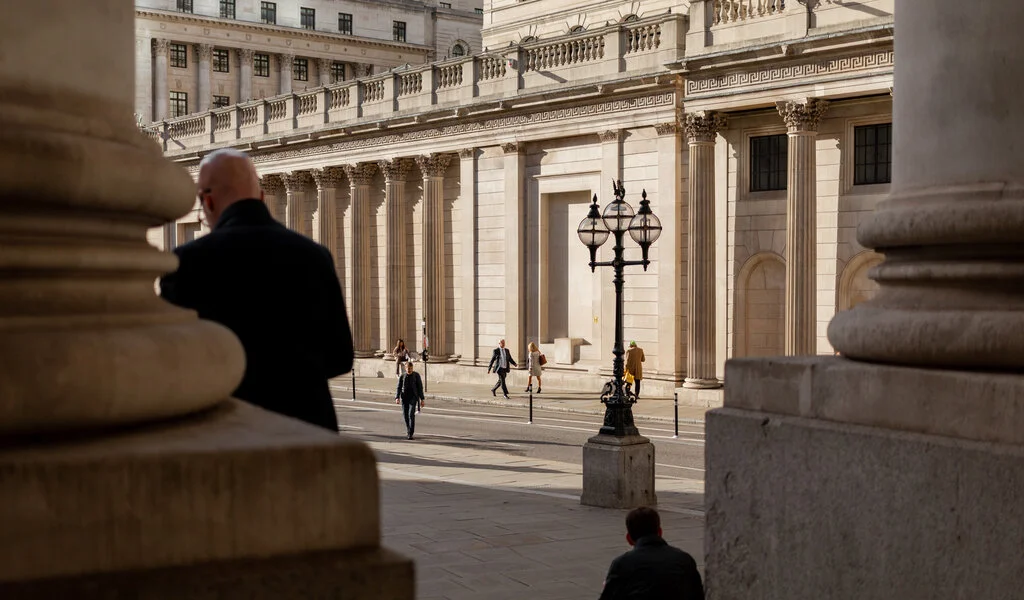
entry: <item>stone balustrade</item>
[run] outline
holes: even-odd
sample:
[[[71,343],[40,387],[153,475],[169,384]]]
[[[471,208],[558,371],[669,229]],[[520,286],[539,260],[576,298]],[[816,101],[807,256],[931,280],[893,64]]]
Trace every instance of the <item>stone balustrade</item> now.
[[[665,14],[637,21],[596,28],[582,35],[572,35],[520,45],[498,52],[452,59],[383,73],[300,92],[294,92],[217,109],[205,113],[157,122],[147,127],[147,134],[171,154],[192,152],[210,146],[236,143],[333,124],[346,125],[415,115],[444,108],[456,108],[479,102],[497,102],[521,96],[589,85],[613,83],[617,80],[664,72],[684,55],[685,16],[676,14]]]

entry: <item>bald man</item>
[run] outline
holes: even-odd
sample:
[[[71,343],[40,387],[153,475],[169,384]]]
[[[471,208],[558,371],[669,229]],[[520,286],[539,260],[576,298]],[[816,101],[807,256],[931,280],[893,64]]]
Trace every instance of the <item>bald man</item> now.
[[[352,340],[342,294],[330,251],[309,239],[284,227],[269,214],[254,166],[246,154],[233,150],[220,150],[207,155],[200,164],[197,195],[205,218],[213,230],[207,235],[174,249],[180,261],[178,270],[161,279],[161,295],[174,304],[196,310],[200,317],[221,323],[236,333],[246,351],[246,371],[234,396],[269,410],[338,432],[337,421],[327,380],[351,370],[353,362]]]

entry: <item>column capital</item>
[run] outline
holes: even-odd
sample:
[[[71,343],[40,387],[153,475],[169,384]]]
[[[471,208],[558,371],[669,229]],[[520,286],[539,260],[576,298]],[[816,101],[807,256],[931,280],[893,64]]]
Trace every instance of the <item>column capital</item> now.
[[[287,192],[292,193],[305,191],[312,177],[308,171],[293,171],[282,174],[280,177]]]
[[[373,163],[360,163],[356,164],[348,164],[341,166],[352,185],[367,185],[371,182],[372,178],[376,171],[377,166]]]
[[[829,108],[829,102],[815,98],[808,98],[805,102],[791,101],[777,101],[776,106],[791,133],[798,132],[816,132],[820,121]]]
[[[268,174],[260,177],[260,184],[265,193],[276,196],[284,191],[284,184],[280,174]]]
[[[464,160],[473,158],[476,152],[476,148],[463,148],[458,150],[458,154],[460,158]]]
[[[524,147],[524,145],[518,142],[508,142],[500,144],[502,150],[504,154],[513,154],[521,151]]]
[[[608,130],[599,132],[598,134],[600,141],[604,143],[617,142],[621,140],[622,134],[622,129],[616,129],[614,130]]]
[[[169,45],[169,41],[165,39],[155,38],[151,42],[154,56],[161,56],[165,57],[168,55]]]
[[[673,122],[667,122],[665,123],[655,124],[654,127],[656,131],[657,135],[661,136],[670,135],[674,135],[679,132],[679,127],[677,123]]]
[[[281,52],[277,54],[277,55],[281,61],[287,61],[288,65],[290,66],[296,55],[292,52]]]
[[[252,65],[253,63],[255,51],[252,49],[246,48],[238,49],[240,60],[243,65]]]
[[[329,72],[332,65],[334,61],[330,58],[318,58],[316,60],[318,67],[320,73],[324,73]]]
[[[686,114],[683,127],[687,137],[690,142],[713,142],[719,131],[727,126],[727,118],[723,115],[710,111],[700,111]]]
[[[343,170],[338,167],[326,167],[321,169],[312,169],[310,173],[316,185],[319,190],[328,189],[336,189],[341,187],[343,176]]]
[[[384,177],[386,182],[404,181],[411,169],[411,161],[405,158],[396,158],[391,160],[378,160],[377,165]]]
[[[451,154],[433,153],[429,155],[421,155],[414,158],[424,177],[443,177],[451,161]]]
[[[204,60],[209,61],[212,55],[213,45],[204,43],[199,43],[194,45],[198,56],[199,60]]]

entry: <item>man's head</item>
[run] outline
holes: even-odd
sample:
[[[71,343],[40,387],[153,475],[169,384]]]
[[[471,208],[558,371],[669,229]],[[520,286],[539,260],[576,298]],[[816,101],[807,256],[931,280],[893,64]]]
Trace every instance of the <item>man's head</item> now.
[[[412,362],[413,361],[407,361],[405,364],[405,368],[407,373],[411,374],[414,370],[414,366]]]
[[[627,535],[626,537],[627,541],[631,546],[635,545],[638,540],[644,537],[653,535],[662,536],[659,513],[654,509],[649,507],[640,507],[631,511],[626,518]]]
[[[500,348],[504,348],[505,346],[505,341],[506,340],[503,339],[499,340],[498,345]]]
[[[635,341],[631,341],[629,344],[630,349],[631,348],[633,348],[637,347],[637,343]]]
[[[258,175],[248,155],[240,151],[232,149],[222,149],[210,153],[201,161],[197,184],[197,196],[204,214],[211,227],[215,225],[226,208],[237,201],[247,199],[263,198]]]

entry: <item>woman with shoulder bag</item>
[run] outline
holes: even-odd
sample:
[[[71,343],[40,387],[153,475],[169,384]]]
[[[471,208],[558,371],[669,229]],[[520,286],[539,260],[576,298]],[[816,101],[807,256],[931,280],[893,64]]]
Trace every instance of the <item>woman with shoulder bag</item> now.
[[[538,346],[534,342],[530,342],[528,346],[528,372],[529,376],[528,381],[528,385],[525,391],[528,392],[532,389],[532,379],[536,376],[538,383],[537,394],[541,393],[542,382],[541,384],[542,367],[546,364],[546,358],[539,350]]]
[[[396,376],[401,377],[404,371],[404,364],[409,361],[410,361],[411,357],[403,339],[398,339],[396,346],[392,351],[392,355],[394,356],[396,363]]]

